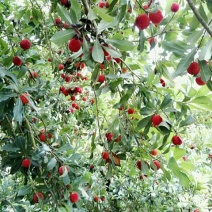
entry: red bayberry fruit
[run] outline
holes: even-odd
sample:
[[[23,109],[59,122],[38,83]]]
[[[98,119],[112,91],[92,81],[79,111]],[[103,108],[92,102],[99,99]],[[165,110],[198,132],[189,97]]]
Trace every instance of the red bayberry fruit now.
[[[105,7],[105,4],[102,0],[100,3],[99,1],[98,7],[102,8]]]
[[[107,139],[108,142],[112,141],[113,135],[113,133],[106,133],[105,135]]]
[[[105,160],[109,159],[109,153],[107,151],[103,151],[105,152],[102,152],[102,158]]]
[[[163,87],[165,87],[165,85],[166,85],[164,80],[163,80],[161,77],[160,82]]]
[[[200,68],[198,63],[196,62],[192,62],[189,66],[187,70],[188,73],[192,75],[196,75],[200,72]]]
[[[206,84],[207,83],[203,81],[201,77],[197,77],[195,80],[197,84],[201,86]]]
[[[121,135],[119,135],[114,141],[114,142],[118,142],[121,141]]]
[[[41,133],[39,136],[40,141],[46,141],[47,140],[46,137],[45,133]]]
[[[156,45],[157,40],[153,37],[152,36],[149,40],[149,43],[151,46],[154,42]]]
[[[25,50],[28,50],[31,46],[31,42],[29,40],[25,39],[23,39],[20,43],[20,47]]]
[[[98,82],[103,83],[105,81],[105,77],[102,73],[102,75],[99,75],[98,80]]]
[[[122,62],[121,61],[121,59],[119,58],[112,58],[118,63]]]
[[[162,10],[158,10],[158,11],[154,13],[150,13],[149,15],[149,19],[153,22],[151,23],[157,24],[161,23],[161,22],[163,19],[163,15],[161,11]]]
[[[91,99],[90,102],[92,104],[94,104],[95,100],[94,102],[94,99]]]
[[[61,23],[61,19],[59,18],[60,17],[56,18],[54,23],[56,24],[54,25],[59,25]]]
[[[186,156],[182,156],[182,158],[185,162],[187,160]]]
[[[29,94],[28,93],[24,93],[20,95],[20,98],[23,104],[28,104],[29,102]]]
[[[69,50],[73,52],[78,52],[79,51],[81,47],[81,43],[79,39],[73,38],[72,38],[69,43],[68,46]]]
[[[90,168],[89,166],[90,170],[92,170],[94,169],[94,165],[90,164]]]
[[[58,67],[59,70],[63,70],[64,69],[64,65],[63,64],[59,64]]]
[[[156,167],[157,170],[160,169],[160,162],[156,160],[154,160],[153,163]]]
[[[106,1],[105,6],[107,8],[109,8],[109,3],[110,2]]]
[[[32,162],[28,159],[26,158],[22,160],[22,166],[25,168],[29,168],[29,167],[31,163]]]
[[[71,96],[71,100],[74,101],[76,100],[76,97],[75,96]]]
[[[44,195],[40,192],[38,192],[34,194],[33,197],[33,202],[35,203],[39,203],[37,202],[41,199],[44,200]]]
[[[172,137],[172,143],[175,145],[181,145],[182,143],[182,141],[180,137],[176,135]]]
[[[134,114],[135,110],[131,108],[129,108],[127,112],[129,113],[127,114]]]
[[[64,171],[64,169],[68,170],[66,171],[69,172],[69,170],[68,166],[60,166],[58,169],[58,171],[59,175],[63,175]]]
[[[94,196],[94,200],[95,202],[99,202],[100,198],[98,196]]]
[[[142,166],[142,164],[140,160],[138,160],[137,163],[137,168],[141,170]]]
[[[70,193],[70,194],[69,198],[70,196],[70,200],[72,203],[76,203],[79,199],[79,196],[77,192],[74,192]]]
[[[156,114],[152,116],[151,120],[154,127],[156,127],[163,121],[160,115],[156,115]]]
[[[101,70],[105,69],[104,64],[100,64],[100,68]]]
[[[50,133],[49,132],[48,136],[51,140],[53,137],[54,136]]]
[[[16,66],[20,66],[22,64],[22,60],[17,56],[13,57],[13,64]]]
[[[62,73],[61,76],[64,80],[65,78],[65,73]]]
[[[66,5],[68,2],[68,0],[61,0],[61,4],[64,5]]]
[[[173,12],[177,12],[179,9],[179,4],[175,2],[171,5],[171,11]]]
[[[74,101],[72,104],[72,107],[76,108],[77,105]]]
[[[71,80],[71,77],[68,75],[65,76],[65,81],[68,82],[72,81]]]
[[[146,14],[142,14],[140,15],[136,18],[135,25],[137,26],[139,30],[143,30],[147,28],[150,24],[150,20],[148,16]]]
[[[82,100],[85,101],[88,99],[86,97],[82,97]]]
[[[155,156],[158,154],[158,150],[157,149],[153,149],[151,152],[152,155]]]
[[[33,77],[34,78],[38,78],[38,73],[35,71],[31,71],[29,75],[29,78]]]
[[[105,197],[100,197],[101,201],[105,201]]]

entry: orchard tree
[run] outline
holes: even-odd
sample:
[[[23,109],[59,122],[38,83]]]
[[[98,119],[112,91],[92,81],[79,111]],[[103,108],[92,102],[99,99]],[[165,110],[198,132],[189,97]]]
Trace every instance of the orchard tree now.
[[[0,129],[0,158],[1,164],[0,183],[0,211],[112,211],[208,211],[212,206],[211,172],[212,148],[211,140],[212,82],[212,0],[190,0],[170,1],[150,0],[110,0],[106,1],[68,0],[26,0],[19,2],[5,0],[0,2]]]

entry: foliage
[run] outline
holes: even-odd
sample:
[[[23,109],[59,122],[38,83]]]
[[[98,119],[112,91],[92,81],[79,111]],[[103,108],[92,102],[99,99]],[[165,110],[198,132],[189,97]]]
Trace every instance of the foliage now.
[[[7,211],[179,211],[192,211],[196,208],[206,212],[212,207],[211,196],[211,154],[212,69],[212,44],[210,34],[204,26],[202,21],[210,28],[212,20],[211,1],[193,1],[202,20],[197,18],[187,1],[179,1],[180,9],[176,13],[170,10],[173,1],[155,1],[111,0],[107,2],[69,0],[71,1],[44,0],[25,1],[19,4],[6,0],[0,2],[0,86],[0,158],[1,164],[0,183],[0,211]],[[134,20],[141,14],[153,13],[159,10],[163,12],[163,20],[158,24],[151,23],[145,30],[138,30]],[[187,70],[195,60],[201,71],[193,75],[188,74]],[[28,50],[20,46],[20,40],[28,39],[32,45]],[[77,192],[80,200],[74,203],[70,198],[71,192]],[[174,145],[173,138],[176,134],[182,141],[182,145]],[[43,193],[44,198],[38,197],[38,203],[33,199],[37,192]],[[196,84],[196,77],[201,77],[204,85]],[[30,163],[28,167],[22,164],[23,159],[29,159]],[[102,152],[109,152],[109,159],[103,159]],[[21,58],[21,65],[14,61],[14,56]],[[157,121],[161,119],[156,125],[152,115],[159,115]],[[152,154],[152,150],[158,150],[158,155]]]

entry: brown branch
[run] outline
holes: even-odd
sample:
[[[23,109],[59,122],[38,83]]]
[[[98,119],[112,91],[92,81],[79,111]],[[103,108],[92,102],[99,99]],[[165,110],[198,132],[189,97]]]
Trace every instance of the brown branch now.
[[[211,37],[212,37],[212,31],[209,27],[208,25],[201,16],[197,10],[194,4],[191,0],[187,0],[188,3],[191,9],[198,20],[202,25]]]

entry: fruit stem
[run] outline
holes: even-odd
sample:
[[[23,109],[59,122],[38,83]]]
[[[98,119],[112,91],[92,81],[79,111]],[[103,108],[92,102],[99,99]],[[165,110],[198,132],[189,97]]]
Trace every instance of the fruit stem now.
[[[30,137],[33,147],[36,147],[35,141],[33,135],[32,129],[29,122],[27,118],[25,116],[24,120],[26,124],[26,127],[29,132]]]
[[[198,20],[202,25],[211,37],[212,37],[212,31],[204,20],[199,13],[196,8],[194,4],[191,0],[186,0],[188,3],[191,9]]]

